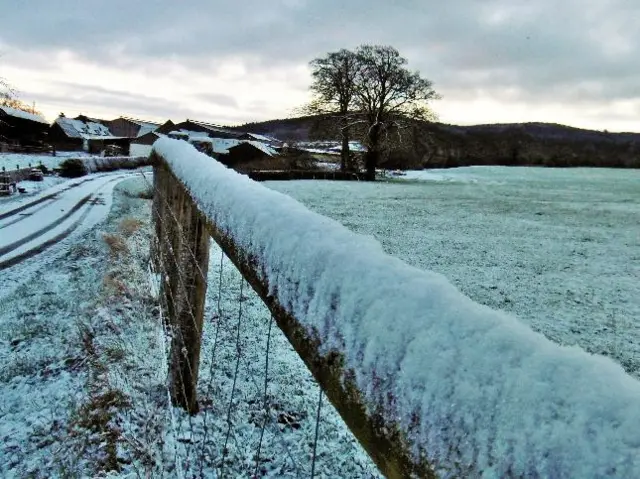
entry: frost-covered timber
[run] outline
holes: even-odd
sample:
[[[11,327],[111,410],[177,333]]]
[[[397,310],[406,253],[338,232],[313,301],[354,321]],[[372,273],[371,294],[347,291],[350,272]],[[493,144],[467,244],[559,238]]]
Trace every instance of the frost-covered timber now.
[[[256,260],[276,300],[312,335],[317,335],[322,353],[337,352],[344,357],[344,373],[351,372],[370,413],[381,412],[386,425],[397,424],[410,442],[415,458],[424,453],[439,476],[640,477],[640,385],[611,360],[586,354],[582,349],[557,346],[510,316],[479,305],[460,293],[443,276],[414,268],[385,254],[375,240],[352,233],[337,222],[311,212],[291,198],[265,188],[228,169],[179,140],[160,139],[154,146],[211,222],[232,239],[245,256]]]

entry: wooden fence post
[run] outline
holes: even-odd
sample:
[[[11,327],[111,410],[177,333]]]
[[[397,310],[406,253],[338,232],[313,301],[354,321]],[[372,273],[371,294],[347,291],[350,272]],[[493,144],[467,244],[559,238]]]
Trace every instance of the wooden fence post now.
[[[154,272],[158,274],[162,272],[162,264],[161,260],[162,256],[163,220],[164,220],[163,211],[164,204],[162,195],[164,192],[162,189],[162,180],[163,170],[159,164],[159,159],[154,152],[152,160],[154,164],[153,171],[153,193],[152,214],[155,230],[155,235],[152,241],[151,246],[150,257]]]
[[[178,264],[171,282],[174,293],[173,304],[170,379],[170,387],[173,405],[183,408],[191,414],[197,413],[199,409],[197,399],[197,384],[207,282],[210,240],[205,220],[185,189],[170,173],[171,187],[176,193],[175,211],[176,227],[171,241]]]
[[[156,227],[157,255],[157,271],[160,275],[160,300],[165,313],[164,320],[165,326],[169,327],[175,323],[176,311],[176,301],[178,297],[177,268],[177,260],[174,243],[178,235],[175,215],[176,205],[175,189],[172,189],[171,175],[164,166],[160,165],[154,169],[154,175],[157,179],[154,201],[157,209]]]

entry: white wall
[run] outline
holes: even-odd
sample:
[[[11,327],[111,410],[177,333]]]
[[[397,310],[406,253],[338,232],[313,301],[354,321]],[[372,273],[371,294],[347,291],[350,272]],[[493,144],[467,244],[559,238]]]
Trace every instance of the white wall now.
[[[133,157],[148,157],[151,153],[152,149],[152,145],[145,145],[141,144],[131,143],[130,146],[130,150],[129,155]]]

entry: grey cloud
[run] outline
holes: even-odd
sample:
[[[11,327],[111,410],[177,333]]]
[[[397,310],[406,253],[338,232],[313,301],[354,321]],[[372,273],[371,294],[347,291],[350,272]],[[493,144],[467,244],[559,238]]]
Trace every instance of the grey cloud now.
[[[174,121],[189,118],[194,118],[204,121],[212,121],[230,124],[242,123],[244,119],[243,115],[224,114],[220,115],[218,110],[204,107],[197,109],[184,107],[181,103],[153,97],[112,90],[106,88],[76,84],[69,82],[52,82],[53,92],[47,94],[24,92],[25,97],[33,98],[37,103],[46,103],[50,105],[58,105],[63,112],[65,108],[81,111],[88,114],[97,109],[104,109],[107,105],[110,110],[119,111],[113,117],[120,115],[138,117],[145,119],[167,120],[170,116]]]
[[[28,2],[16,2],[5,12],[0,40],[17,48],[47,50],[70,50],[90,60],[128,67],[135,65],[144,68],[144,59],[160,59],[180,64],[192,70],[200,70],[203,63],[217,64],[226,58],[241,58],[248,66],[250,75],[258,77],[261,71],[305,63],[329,50],[369,43],[392,44],[410,59],[410,67],[423,71],[447,97],[460,92],[463,97],[489,93],[499,98],[516,91],[519,99],[535,102],[548,97],[552,101],[599,101],[640,98],[640,69],[636,66],[640,53],[640,30],[635,23],[640,16],[640,3],[632,0],[602,0],[596,3],[577,0],[455,0],[443,1],[409,0],[391,3],[386,0],[308,0],[263,2],[256,0],[234,2],[206,0],[137,2],[121,0],[106,2],[95,0],[32,0]],[[211,103],[233,106],[221,97]]]
[[[195,98],[206,103],[209,103],[220,106],[237,108],[238,104],[235,98],[229,95],[224,94],[220,93],[200,93],[195,96]]]

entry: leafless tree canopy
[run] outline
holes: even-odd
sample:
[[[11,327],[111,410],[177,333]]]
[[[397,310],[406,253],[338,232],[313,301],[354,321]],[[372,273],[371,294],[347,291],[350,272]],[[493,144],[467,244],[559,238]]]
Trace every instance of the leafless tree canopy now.
[[[4,78],[0,77],[0,105],[6,105],[6,102],[12,98],[14,93],[13,89],[12,89],[8,83]]]
[[[428,103],[439,98],[430,80],[422,77],[419,72],[407,69],[407,61],[395,48],[388,46],[362,45],[353,52],[344,49],[311,61],[313,81],[311,88],[314,98],[306,110],[311,113],[334,114],[343,137],[342,168],[348,163],[348,134],[355,132],[368,149],[365,159],[367,178],[373,180],[381,154],[388,145],[401,139],[402,129],[407,128],[416,120],[428,121],[436,118]]]
[[[306,113],[317,114],[329,114],[336,119],[342,139],[341,162],[341,170],[346,170],[349,163],[349,136],[348,115],[353,106],[356,92],[356,79],[358,71],[358,64],[356,55],[349,50],[343,49],[336,52],[332,52],[323,57],[314,59],[311,63],[313,82],[310,88],[314,95],[312,100],[306,109]]]

